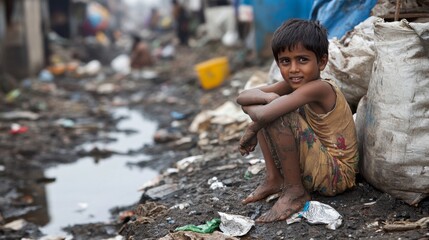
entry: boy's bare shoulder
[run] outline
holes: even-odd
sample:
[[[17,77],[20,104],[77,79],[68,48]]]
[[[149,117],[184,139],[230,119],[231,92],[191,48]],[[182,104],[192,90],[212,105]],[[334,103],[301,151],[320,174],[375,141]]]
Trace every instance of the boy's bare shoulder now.
[[[333,87],[331,84],[326,81],[321,79],[317,79],[307,83],[298,89],[304,91],[305,89],[305,92],[316,93],[317,95],[325,93],[332,93],[334,92]]]

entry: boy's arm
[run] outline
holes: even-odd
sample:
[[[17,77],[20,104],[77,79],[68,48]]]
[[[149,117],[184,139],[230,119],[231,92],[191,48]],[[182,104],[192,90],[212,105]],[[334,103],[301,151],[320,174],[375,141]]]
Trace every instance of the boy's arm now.
[[[327,94],[335,94],[333,90],[329,84],[321,81],[313,81],[315,82],[310,82],[300,87],[290,94],[281,96],[275,99],[268,104],[264,105],[257,105],[243,106],[242,108],[245,113],[249,115],[252,120],[258,124],[252,125],[253,131],[257,132],[258,130],[262,128],[267,124],[280,117],[287,113],[291,112],[304,105],[312,102],[317,103],[323,104],[324,99],[326,98]]]
[[[237,98],[236,101],[239,105],[245,106],[252,105],[262,105],[270,103],[273,100],[278,97],[280,96],[275,93],[270,92],[268,93],[263,91],[259,89],[251,89],[243,91]]]
[[[252,89],[246,90],[239,94],[236,100],[237,103],[243,106],[253,105],[266,104],[270,103],[273,100],[277,98],[282,95],[292,92],[290,88],[285,82],[277,82],[277,83]],[[289,88],[290,92],[287,92]]]

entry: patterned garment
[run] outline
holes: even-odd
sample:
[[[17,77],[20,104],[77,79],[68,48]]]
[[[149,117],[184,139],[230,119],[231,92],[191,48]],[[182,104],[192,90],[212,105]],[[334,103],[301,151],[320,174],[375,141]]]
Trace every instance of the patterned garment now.
[[[335,195],[355,186],[355,176],[358,170],[358,147],[355,126],[351,110],[345,98],[337,86],[331,80],[322,80],[331,84],[337,95],[336,104],[333,110],[326,114],[318,114],[313,112],[307,104],[296,112],[289,113],[283,117],[283,121],[287,121],[292,129],[300,150],[300,162],[301,170],[304,186],[311,191],[317,191],[324,195],[331,196]]]

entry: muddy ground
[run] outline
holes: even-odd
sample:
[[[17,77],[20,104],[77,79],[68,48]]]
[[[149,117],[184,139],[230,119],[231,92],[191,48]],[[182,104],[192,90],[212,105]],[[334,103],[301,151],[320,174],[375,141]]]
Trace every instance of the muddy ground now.
[[[254,175],[248,173],[249,160],[262,158],[258,150],[249,158],[241,157],[236,150],[240,130],[243,126],[236,123],[228,126],[218,125],[207,125],[205,135],[190,132],[189,127],[199,112],[215,109],[228,101],[233,101],[239,91],[256,71],[268,71],[271,61],[257,63],[246,60],[246,51],[241,48],[227,48],[218,43],[207,43],[202,47],[178,48],[174,59],[160,59],[154,69],[160,74],[155,79],[139,79],[117,75],[106,66],[100,76],[77,77],[72,74],[57,77],[51,82],[42,82],[36,79],[23,81],[20,96],[0,105],[1,112],[23,110],[38,114],[37,119],[28,119],[28,115],[11,119],[3,117],[0,122],[0,224],[0,239],[39,239],[43,237],[37,225],[30,222],[22,228],[14,230],[4,225],[14,220],[21,219],[37,210],[39,191],[43,185],[55,180],[40,175],[41,170],[53,165],[72,162],[84,156],[91,156],[101,159],[113,153],[93,149],[87,152],[77,151],[73,148],[80,143],[103,139],[103,132],[114,131],[118,120],[109,115],[108,109],[115,106],[124,105],[140,110],[148,117],[159,122],[159,131],[156,136],[158,143],[146,146],[139,151],[151,156],[151,160],[139,163],[140,167],[150,167],[161,171],[163,177],[146,188],[140,199],[136,199],[136,204],[131,206],[112,206],[112,223],[97,223],[65,227],[65,231],[73,235],[73,239],[134,239],[158,239],[166,236],[170,239],[210,239],[210,235],[194,237],[178,237],[180,233],[173,231],[178,227],[190,224],[199,225],[218,217],[218,212],[247,216],[254,219],[271,207],[274,201],[243,205],[239,202],[252,191],[264,177],[263,171]],[[429,200],[424,200],[417,206],[410,206],[377,190],[360,177],[356,188],[336,197],[313,196],[313,200],[325,203],[335,208],[343,216],[343,223],[337,230],[329,230],[323,224],[311,225],[304,220],[289,225],[285,222],[256,224],[242,239],[429,239],[428,229],[417,229],[402,231],[386,231],[382,228],[387,224],[403,221],[414,222],[429,215]],[[211,90],[202,90],[193,70],[193,64],[217,56],[229,56],[232,74],[221,87]],[[18,123],[29,128],[25,133],[13,134],[9,132],[11,123]],[[194,156],[196,161],[178,171],[176,163],[184,158]],[[225,188],[211,189],[208,181],[214,177],[224,184]],[[60,119],[73,119],[75,123],[72,127],[61,123]],[[225,238],[217,235],[217,239]]]

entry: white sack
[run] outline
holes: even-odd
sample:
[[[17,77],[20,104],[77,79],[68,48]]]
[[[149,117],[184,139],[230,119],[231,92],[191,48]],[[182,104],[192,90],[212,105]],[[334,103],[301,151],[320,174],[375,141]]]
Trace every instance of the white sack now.
[[[354,30],[348,33],[340,40],[334,38],[329,40],[329,60],[325,69],[321,74],[321,78],[329,78],[334,80],[345,96],[349,104],[356,106],[361,98],[366,94],[371,76],[372,66],[375,58],[374,47],[374,23],[382,21],[382,18],[370,17],[368,19],[354,27]]]
[[[236,24],[236,20],[233,6],[217,6],[215,7],[211,7],[205,8],[205,12],[207,35],[208,39],[213,40],[221,40],[224,35],[228,32],[233,33],[237,31]]]
[[[357,127],[363,157],[360,168],[363,176],[372,185],[412,205],[416,204],[421,200],[429,195],[429,23],[409,23],[405,20],[398,22],[385,23],[381,22],[374,24],[376,57],[367,95],[367,101],[359,104],[357,114]]]

